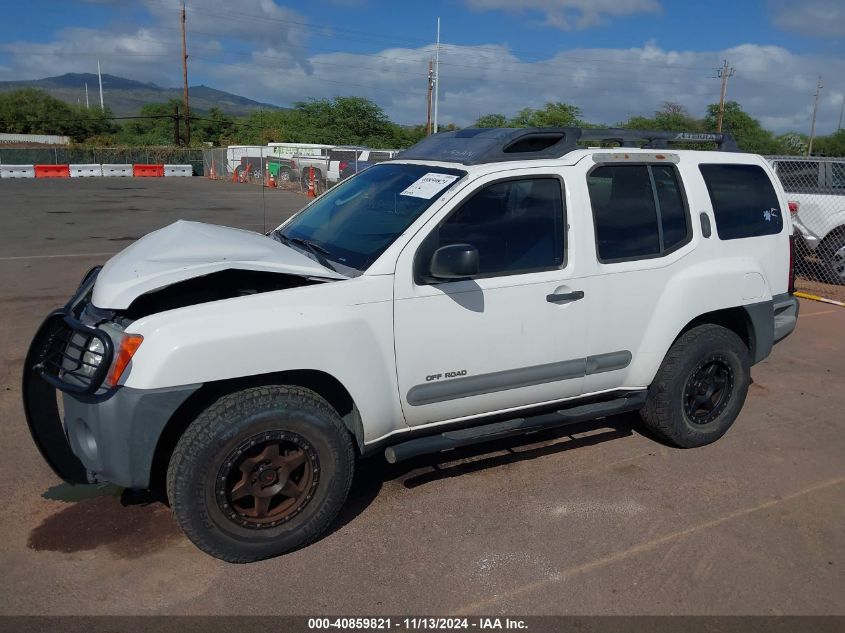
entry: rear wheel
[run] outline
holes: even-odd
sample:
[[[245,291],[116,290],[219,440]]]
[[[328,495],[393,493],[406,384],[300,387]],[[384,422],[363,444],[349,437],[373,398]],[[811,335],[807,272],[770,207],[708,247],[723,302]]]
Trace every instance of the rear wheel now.
[[[827,238],[819,245],[818,252],[821,262],[825,279],[826,282],[841,285],[845,285],[845,231],[838,234]]]
[[[354,471],[354,453],[350,436],[336,412],[316,393],[300,387],[267,386],[246,389],[223,397],[203,412],[188,428],[176,446],[168,469],[167,491],[175,517],[185,533],[200,549],[217,558],[230,562],[250,562],[281,554],[306,544],[319,536],[336,516],[346,499]]]
[[[670,348],[649,390],[646,404],[640,413],[646,426],[659,436],[677,446],[687,448],[706,445],[720,438],[731,427],[743,406],[750,382],[750,354],[747,346],[733,331],[709,323],[687,330]]]

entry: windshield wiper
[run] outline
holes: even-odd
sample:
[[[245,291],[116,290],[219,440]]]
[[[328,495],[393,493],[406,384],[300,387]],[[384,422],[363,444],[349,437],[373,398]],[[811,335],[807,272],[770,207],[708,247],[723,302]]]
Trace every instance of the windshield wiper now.
[[[290,237],[279,231],[274,233],[282,240],[287,243],[292,243],[304,248],[310,252],[317,260],[320,264],[336,273],[336,269],[325,256],[331,253],[318,243],[300,238]]]

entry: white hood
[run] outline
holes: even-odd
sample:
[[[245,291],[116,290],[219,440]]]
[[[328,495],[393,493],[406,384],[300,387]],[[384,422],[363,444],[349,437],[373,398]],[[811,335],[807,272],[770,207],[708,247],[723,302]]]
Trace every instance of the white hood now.
[[[100,273],[94,287],[92,301],[96,307],[112,309],[126,309],[137,296],[181,281],[227,269],[242,269],[285,273],[311,277],[342,279],[347,278],[324,267],[306,255],[259,233],[227,227],[181,220],[148,234],[107,261]]]

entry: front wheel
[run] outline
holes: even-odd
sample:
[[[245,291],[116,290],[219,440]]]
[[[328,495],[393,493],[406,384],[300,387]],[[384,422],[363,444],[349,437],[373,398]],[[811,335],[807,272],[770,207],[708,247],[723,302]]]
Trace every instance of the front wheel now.
[[[355,459],[351,437],[336,411],[322,398],[308,389],[289,386],[264,386],[250,388],[222,397],[197,417],[177,443],[167,472],[167,493],[176,519],[183,531],[197,547],[216,558],[235,563],[251,562],[282,554],[308,543],[324,532],[344,504],[352,481]]]
[[[705,324],[693,328],[686,332],[672,345],[648,391],[646,403],[640,414],[645,424],[652,432],[676,446],[687,448],[702,446],[714,442],[727,432],[736,419],[744,403],[750,383],[750,352],[744,342],[731,330],[712,324]]]

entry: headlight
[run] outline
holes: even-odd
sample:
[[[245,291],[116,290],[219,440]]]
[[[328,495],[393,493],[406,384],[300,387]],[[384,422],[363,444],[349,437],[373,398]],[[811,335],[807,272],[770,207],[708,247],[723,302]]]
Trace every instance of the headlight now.
[[[104,345],[100,339],[96,337],[92,337],[88,343],[82,357],[82,365],[77,372],[87,377],[92,377],[102,362],[105,351]]]

